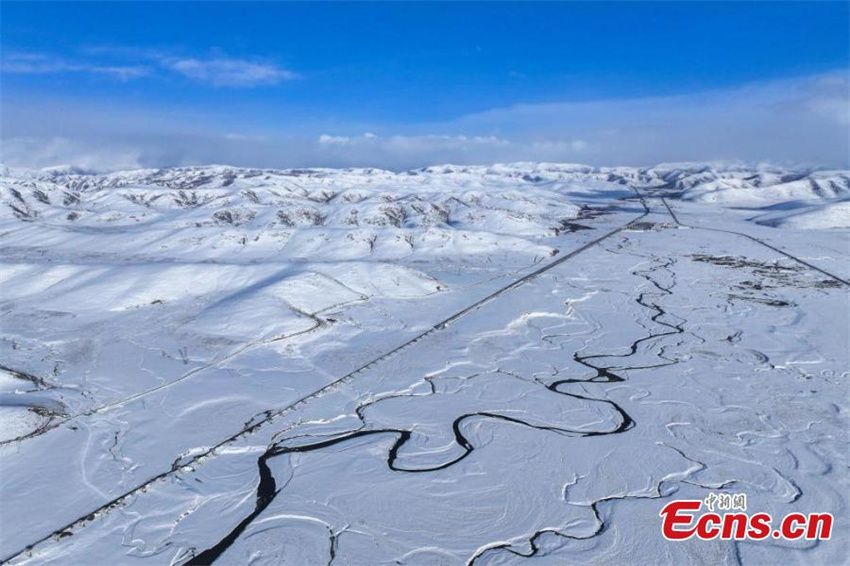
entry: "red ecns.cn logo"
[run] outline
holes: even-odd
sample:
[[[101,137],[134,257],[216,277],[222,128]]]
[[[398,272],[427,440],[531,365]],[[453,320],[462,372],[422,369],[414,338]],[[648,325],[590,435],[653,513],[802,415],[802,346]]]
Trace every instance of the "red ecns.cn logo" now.
[[[696,537],[702,540],[762,540],[770,538],[793,540],[827,540],[831,537],[833,517],[830,513],[791,513],[783,517],[776,528],[772,527],[774,518],[768,513],[725,512],[721,513],[711,511],[697,515],[705,502],[698,500],[678,500],[666,504],[659,514],[662,519],[662,533],[665,539],[672,541],[683,541]]]

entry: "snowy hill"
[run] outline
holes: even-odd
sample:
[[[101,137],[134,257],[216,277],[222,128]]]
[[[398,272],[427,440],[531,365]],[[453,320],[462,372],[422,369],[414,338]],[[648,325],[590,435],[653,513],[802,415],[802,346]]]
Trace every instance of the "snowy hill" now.
[[[66,166],[36,171],[0,168],[0,217],[47,223],[79,229],[107,226],[111,228],[139,225],[176,228],[241,227],[258,238],[296,228],[345,229],[374,248],[376,235],[382,243],[406,230],[429,229],[449,239],[452,230],[516,236],[540,236],[562,230],[564,222],[575,219],[589,199],[574,198],[575,184],[612,183],[649,190],[663,190],[673,198],[725,207],[766,208],[789,200],[817,206],[807,212],[813,220],[798,225],[815,227],[850,226],[830,204],[850,199],[850,172],[795,170],[700,164],[664,164],[651,168],[596,168],[580,165],[518,163],[492,166],[438,166],[398,173],[374,169],[308,169],[274,170],[242,169],[218,166],[147,170],[94,174]],[[375,233],[382,228],[397,229],[382,233]],[[409,244],[408,233],[402,239]]]
[[[438,166],[399,173],[373,169],[257,170],[219,166],[95,173],[62,166],[40,171],[0,168],[0,506],[15,525],[0,536],[0,562],[15,564],[364,564],[516,564],[536,554],[554,564],[620,563],[629,555],[650,563],[840,564],[848,554],[846,540],[741,544],[730,541],[666,542],[659,531],[659,510],[673,499],[702,500],[714,492],[746,494],[748,509],[769,513],[833,513],[839,526],[850,516],[847,483],[850,419],[847,397],[850,173],[714,164],[664,164],[651,168],[598,168],[569,164],[517,163],[484,167]]]

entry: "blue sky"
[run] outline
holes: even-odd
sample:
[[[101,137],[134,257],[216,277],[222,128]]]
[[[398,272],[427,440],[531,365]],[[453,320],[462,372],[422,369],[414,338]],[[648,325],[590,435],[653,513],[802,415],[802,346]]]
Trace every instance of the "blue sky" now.
[[[580,161],[596,164],[648,165],[658,161],[726,159],[816,162],[847,167],[848,71],[850,64],[850,5],[846,2],[522,2],[474,3],[166,2],[3,2],[0,17],[0,120],[4,163],[37,167],[64,162],[93,167],[157,166],[216,162],[252,166],[360,165],[402,168],[447,161],[479,163],[510,160]]]

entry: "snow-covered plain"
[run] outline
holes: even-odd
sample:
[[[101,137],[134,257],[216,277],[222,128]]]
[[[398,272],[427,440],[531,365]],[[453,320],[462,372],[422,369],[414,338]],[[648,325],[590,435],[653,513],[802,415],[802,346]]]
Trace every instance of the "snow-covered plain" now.
[[[666,164],[646,169],[521,163],[486,167],[441,166],[400,173],[369,169],[258,170],[206,167],[93,174],[64,167],[37,171],[0,168],[0,309],[0,560],[15,564],[459,564],[580,563],[847,564],[850,511],[850,346],[850,173],[712,164]],[[673,498],[700,499],[722,491],[747,494],[751,512],[831,512],[837,521],[831,541],[667,542],[661,536],[658,510]]]

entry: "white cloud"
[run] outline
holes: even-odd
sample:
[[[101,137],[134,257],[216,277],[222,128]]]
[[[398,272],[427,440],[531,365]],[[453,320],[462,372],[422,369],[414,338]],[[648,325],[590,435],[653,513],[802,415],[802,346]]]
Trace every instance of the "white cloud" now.
[[[400,135],[380,136],[373,133],[366,133],[358,136],[346,136],[323,134],[316,139],[317,145],[312,148],[313,164],[343,166],[376,166],[393,169],[403,169],[438,163],[484,163],[496,161],[537,160],[571,161],[581,157],[581,152],[589,146],[582,140],[511,140],[491,135],[481,135],[477,136],[429,134],[423,135]]]
[[[0,67],[4,73],[33,74],[80,73],[87,73],[109,75],[124,81],[148,75],[151,71],[148,67],[140,65],[120,66],[70,62],[61,58],[51,57],[43,54],[21,53],[11,53],[4,58]]]
[[[230,58],[199,59],[195,58],[178,58],[154,51],[115,49],[121,59],[134,59],[138,64],[118,65],[87,61],[71,61],[61,57],[37,53],[11,53],[4,56],[0,68],[4,73],[33,74],[83,73],[108,75],[123,81],[166,72],[173,72],[196,81],[218,87],[232,87],[245,88],[266,85],[274,85],[284,81],[297,79],[297,74],[273,64]],[[84,51],[88,56],[109,57],[109,51],[89,49]]]
[[[525,104],[468,115],[446,123],[336,125],[291,122],[297,130],[256,132],[246,127],[241,116],[197,114],[178,109],[150,111],[57,98],[48,103],[4,98],[2,106],[3,138],[0,162],[13,166],[80,165],[112,169],[133,162],[146,167],[216,163],[256,167],[361,166],[404,169],[438,163],[470,164],[515,161],[561,161],[605,165],[651,165],[659,162],[728,160],[819,163],[835,167],[850,168],[850,130],[847,126],[848,84],[846,76],[838,73],[682,96],[556,104]]]
[[[333,136],[325,134],[322,134],[318,139],[319,144],[324,145],[346,145],[350,143],[351,139],[345,136]]]
[[[90,144],[62,137],[44,138],[30,138],[23,137],[3,139],[2,147],[2,163],[6,165],[39,168],[63,165],[70,165],[89,170],[114,170],[139,168],[141,164],[141,148]]]
[[[238,87],[251,87],[263,85],[274,85],[286,80],[292,80],[298,77],[295,73],[271,64],[258,63],[239,59],[232,59],[221,58],[208,60],[192,59],[165,59],[161,62],[166,68],[197,81],[207,83],[215,86]]]
[[[815,80],[805,88],[802,103],[806,108],[817,114],[841,124],[850,125],[850,79],[844,73],[825,75]]]
[[[845,167],[850,166],[850,85],[846,71],[824,75],[766,82],[725,89],[676,96],[538,104],[523,104],[467,115],[451,122],[431,126],[467,132],[493,132],[510,139],[542,139],[542,145],[548,148],[554,140],[572,139],[571,149],[582,154],[582,159],[594,163],[647,165],[663,161],[741,160],[802,161]]]

